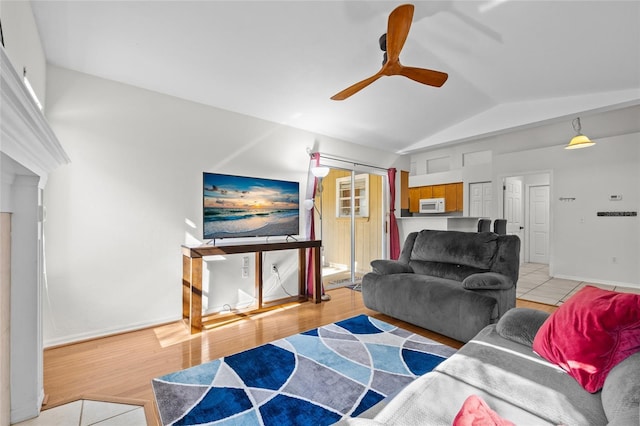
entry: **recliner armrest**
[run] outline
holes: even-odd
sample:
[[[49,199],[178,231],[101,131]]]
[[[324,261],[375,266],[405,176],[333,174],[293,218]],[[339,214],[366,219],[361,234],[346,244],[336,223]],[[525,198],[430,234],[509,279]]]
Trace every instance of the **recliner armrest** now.
[[[493,272],[485,272],[481,273],[478,273],[467,276],[462,282],[463,288],[471,290],[494,290],[507,289],[511,288],[514,284],[511,279],[506,276],[505,275]]]
[[[377,260],[374,260],[370,263],[373,269],[373,272],[382,275],[388,275],[402,273],[412,273],[414,272],[410,265],[394,260],[381,259]]]

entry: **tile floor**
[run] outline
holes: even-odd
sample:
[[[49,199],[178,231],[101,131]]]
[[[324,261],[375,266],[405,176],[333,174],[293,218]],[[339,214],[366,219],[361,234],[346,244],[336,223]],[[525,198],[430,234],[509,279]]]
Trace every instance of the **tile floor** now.
[[[70,403],[42,411],[39,417],[15,424],[21,426],[88,426],[92,425],[99,426],[147,426],[147,422],[143,406],[88,400],[79,400]]]
[[[635,293],[640,294],[640,289],[600,284],[549,277],[547,264],[542,264],[528,263],[520,266],[519,279],[517,285],[516,297],[521,299],[558,306],[586,285],[592,285],[600,288],[622,292]]]

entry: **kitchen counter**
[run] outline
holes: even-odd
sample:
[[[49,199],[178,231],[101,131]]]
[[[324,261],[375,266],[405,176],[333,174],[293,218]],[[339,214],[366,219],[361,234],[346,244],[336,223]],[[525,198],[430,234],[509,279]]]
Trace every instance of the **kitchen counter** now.
[[[409,233],[419,231],[424,229],[439,230],[451,230],[467,232],[477,232],[477,224],[481,217],[455,216],[442,216],[435,215],[431,216],[421,216],[401,217],[397,219],[401,244],[402,244]]]

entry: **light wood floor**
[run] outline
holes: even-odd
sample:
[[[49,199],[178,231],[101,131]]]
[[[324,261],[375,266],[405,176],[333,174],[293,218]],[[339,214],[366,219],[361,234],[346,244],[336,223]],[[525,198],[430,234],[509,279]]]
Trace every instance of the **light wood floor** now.
[[[275,340],[363,313],[399,326],[456,348],[462,346],[459,342],[364,308],[361,293],[342,288],[327,292],[333,297],[331,301],[316,305],[309,303],[295,304],[251,317],[232,324],[211,329],[192,336],[181,321],[142,330],[44,350],[44,385],[47,403],[44,409],[50,408],[91,395],[93,399],[102,395],[107,400],[144,400],[151,407],[155,404],[151,383],[153,378],[248,349]],[[535,308],[551,312],[557,307],[518,300],[518,306]],[[157,422],[156,409],[146,409],[151,425]]]

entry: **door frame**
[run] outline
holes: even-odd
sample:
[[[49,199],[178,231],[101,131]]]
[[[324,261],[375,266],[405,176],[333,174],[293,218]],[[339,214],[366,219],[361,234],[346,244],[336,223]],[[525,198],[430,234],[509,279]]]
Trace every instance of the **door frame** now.
[[[548,175],[548,182],[544,184],[549,186],[549,274],[553,277],[554,267],[554,248],[555,244],[554,221],[554,175],[552,169],[544,169],[542,170],[537,170],[521,171],[509,173],[501,173],[496,176],[495,181],[499,196],[496,197],[497,201],[497,217],[504,218],[504,182],[507,178],[514,177],[522,177],[523,183],[523,221],[525,227],[521,244],[520,256],[524,263],[528,262],[530,257],[528,243],[529,234],[528,225],[530,216],[529,207],[529,190],[530,186],[534,186],[543,185],[537,183],[529,182],[527,178],[534,178],[538,175]]]
[[[551,209],[551,189],[550,184],[534,183],[530,184],[525,184],[525,202],[527,205],[527,220],[526,225],[528,228],[526,233],[529,240],[527,243],[527,256],[526,261],[530,261],[532,256],[530,248],[531,246],[531,214],[530,210],[531,194],[531,188],[542,187],[547,187],[549,190],[547,195],[548,223],[549,230],[547,236],[547,253],[548,263],[550,260],[550,255],[549,251],[550,247],[550,231],[551,221],[550,217]]]
[[[501,191],[502,208],[499,214],[501,218],[507,219],[506,230],[507,234],[516,234],[521,240],[521,254],[523,253],[524,245],[526,241],[525,235],[526,231],[525,224],[525,199],[524,188],[525,190],[524,176],[519,175],[517,176],[510,176],[502,180],[502,193]],[[507,188],[512,185],[507,184],[509,180],[513,182],[517,182],[517,186],[519,187],[519,192],[518,196],[519,200],[519,206],[513,206],[513,210],[519,211],[518,220],[519,228],[514,231],[513,222],[509,222],[509,218],[506,211],[508,207],[504,204],[507,197]],[[525,263],[525,255],[520,255],[520,264]]]
[[[379,168],[368,167],[364,165],[355,164],[351,167],[321,157],[321,165],[328,167],[331,169],[341,170],[349,172],[351,177],[351,183],[353,186],[355,177],[359,174],[379,175],[381,179],[381,201],[380,206],[369,206],[370,209],[379,207],[382,219],[380,224],[382,238],[379,242],[380,246],[381,259],[388,259],[389,247],[389,235],[388,231],[389,215],[389,197],[390,199],[388,178],[386,172]],[[355,218],[352,211],[352,215],[350,221],[350,239],[351,243],[350,252],[350,264],[351,282],[355,281],[356,268],[355,265],[356,260],[355,247]]]

